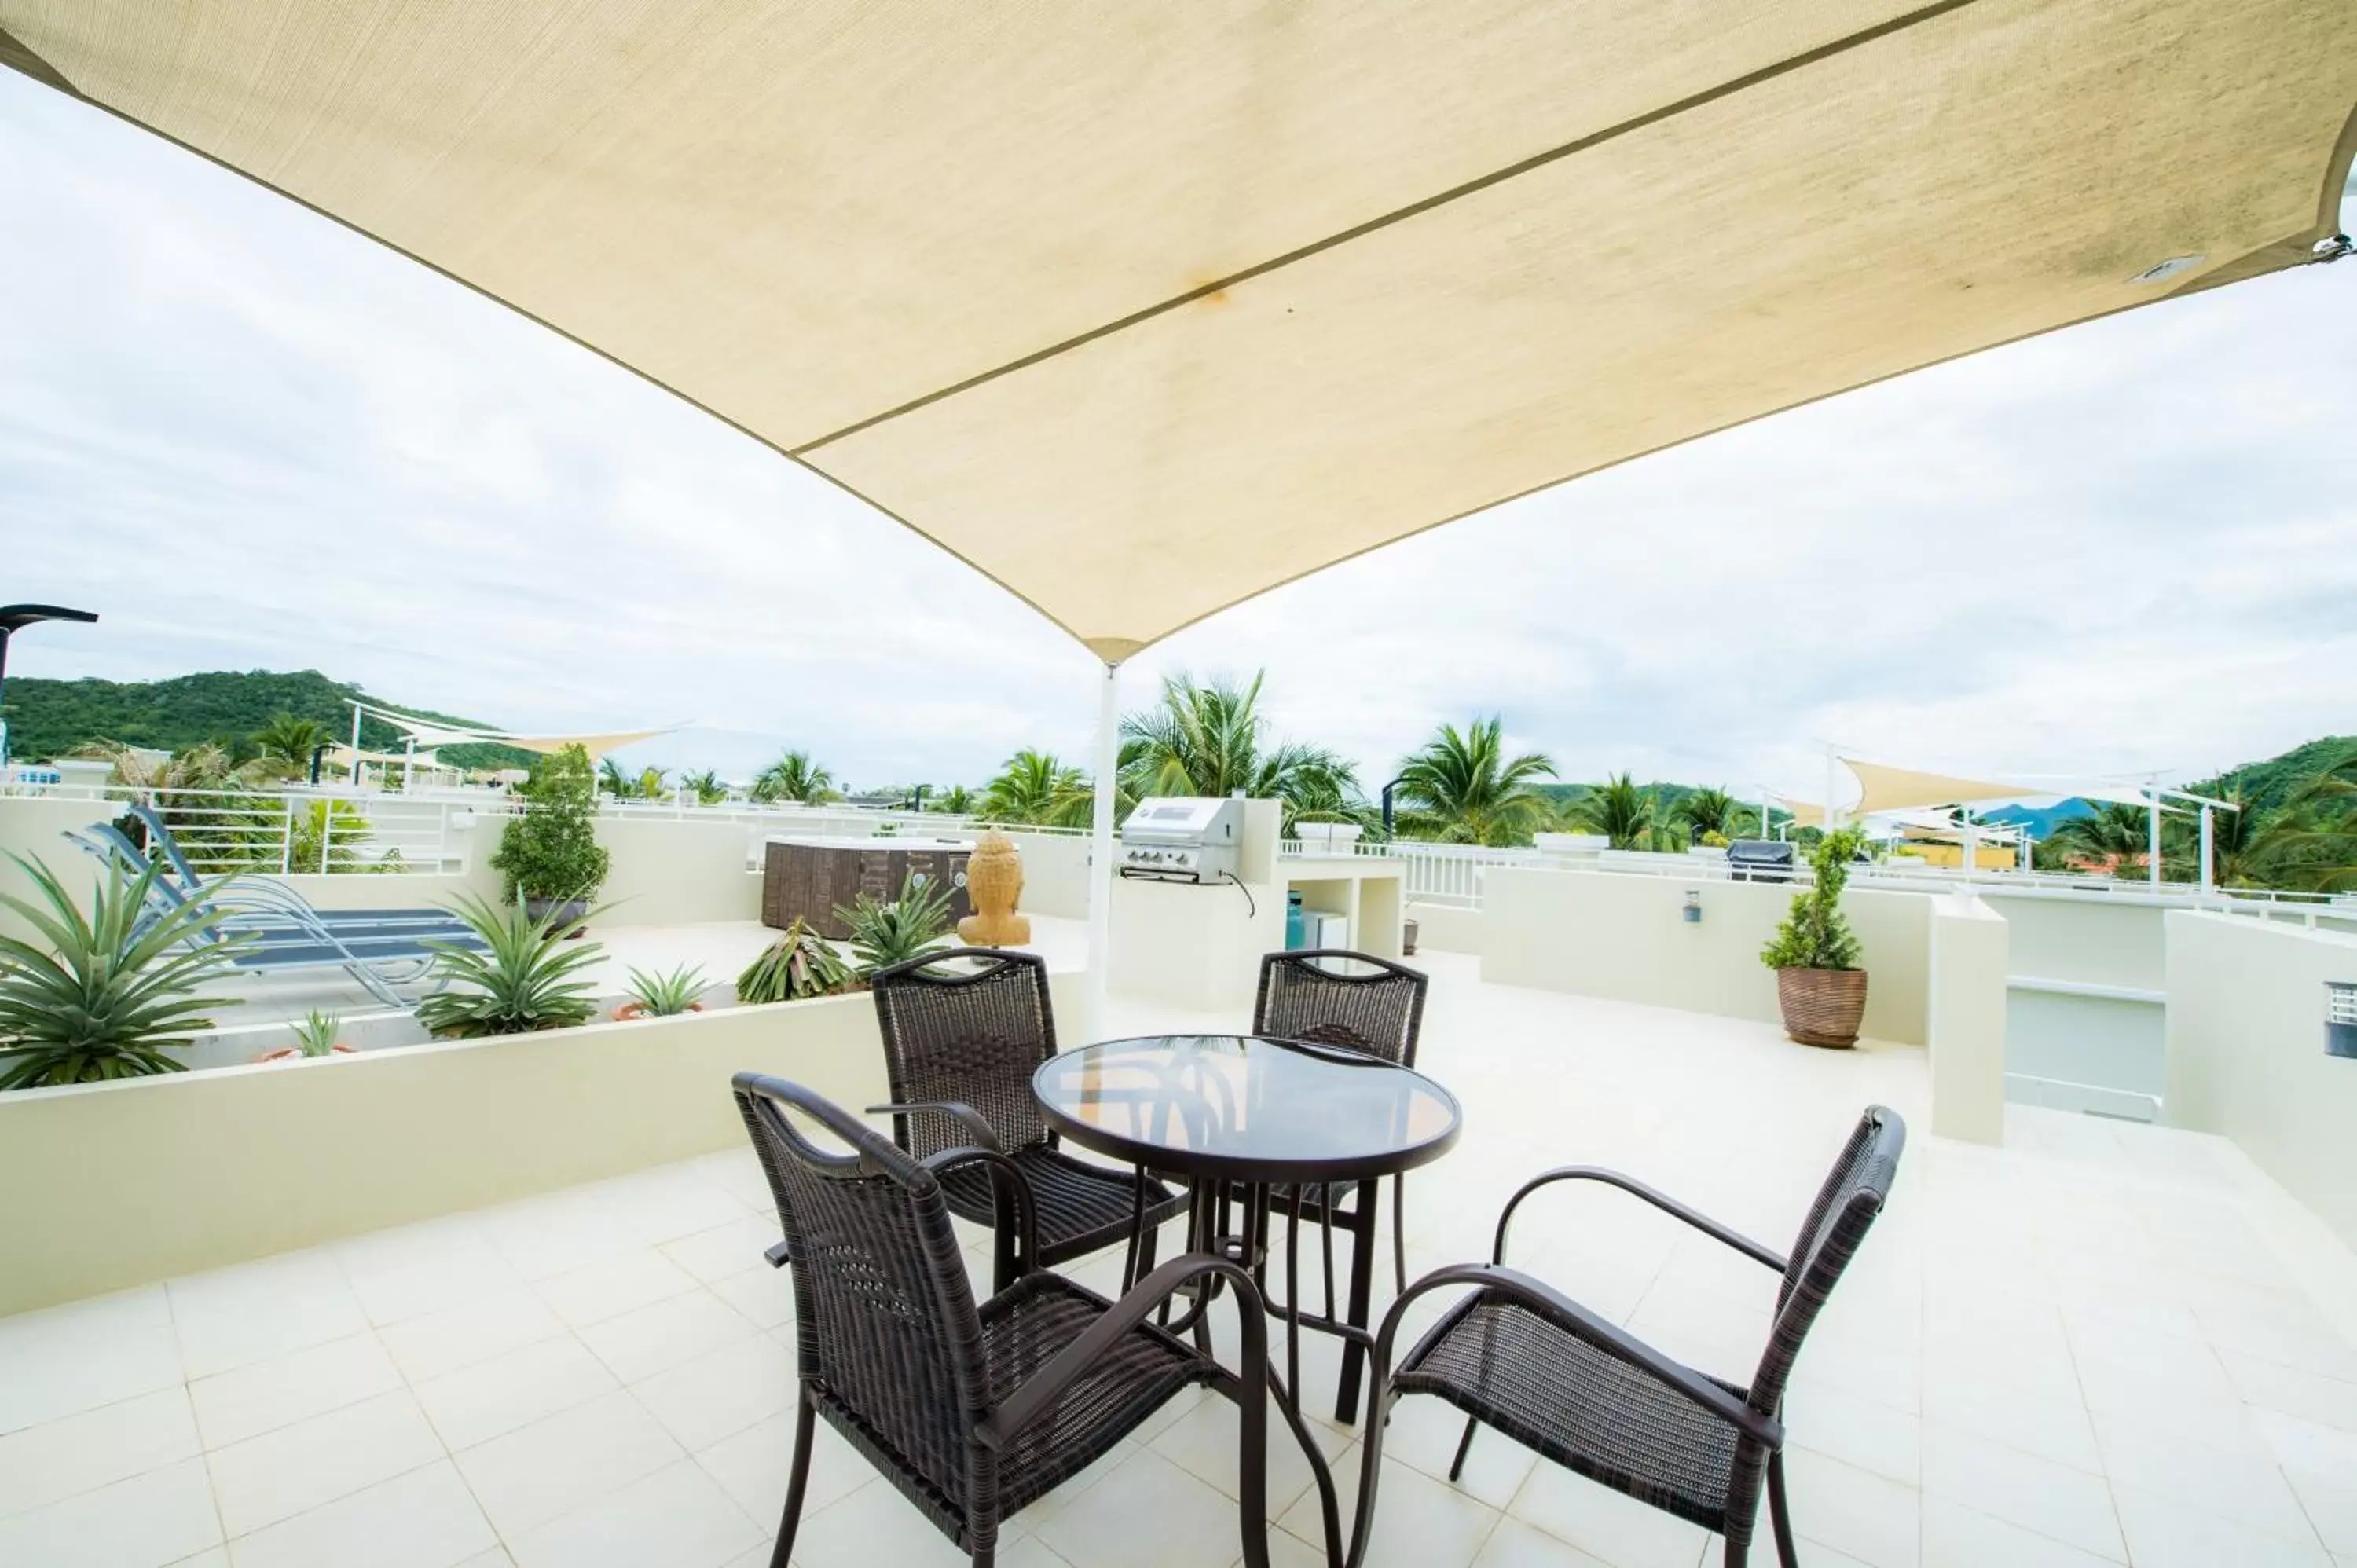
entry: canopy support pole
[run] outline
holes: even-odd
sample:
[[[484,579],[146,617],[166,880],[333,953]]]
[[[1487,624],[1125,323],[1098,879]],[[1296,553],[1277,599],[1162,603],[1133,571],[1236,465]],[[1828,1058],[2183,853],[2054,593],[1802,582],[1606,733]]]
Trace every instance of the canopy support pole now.
[[[1114,832],[1117,789],[1118,722],[1118,663],[1105,663],[1100,686],[1094,765],[1088,906],[1085,1040],[1092,1042],[1106,1038],[1114,867]]]
[[[2148,885],[2157,890],[2162,883],[2161,853],[2161,797],[2157,784],[2149,789],[2147,875]]]
[[[2201,843],[2200,887],[2203,895],[2214,891],[2214,840],[2213,808],[2205,802],[2201,808],[2200,823]]]

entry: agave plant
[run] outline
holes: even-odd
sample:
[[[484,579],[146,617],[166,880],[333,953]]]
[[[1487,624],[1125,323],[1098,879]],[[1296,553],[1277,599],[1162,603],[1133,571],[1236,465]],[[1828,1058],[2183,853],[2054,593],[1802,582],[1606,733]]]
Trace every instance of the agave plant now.
[[[943,947],[951,926],[951,897],[947,886],[913,874],[906,879],[898,897],[888,903],[863,892],[851,906],[836,908],[834,914],[851,927],[850,941],[860,978]]]
[[[520,902],[500,905],[463,896],[453,908],[487,947],[482,952],[439,940],[427,943],[437,950],[434,974],[447,987],[425,998],[414,1011],[419,1023],[436,1036],[463,1038],[532,1032],[583,1025],[595,1011],[593,984],[580,974],[603,954],[597,942],[567,943],[587,919],[603,912],[603,907],[572,919],[554,912],[535,920]]]
[[[334,1052],[342,1021],[338,1016],[315,1009],[308,1012],[303,1020],[294,1026],[295,1041],[298,1053],[304,1058],[325,1057]]]
[[[633,967],[629,972],[630,1010],[637,1016],[673,1016],[696,1010],[705,981],[701,966],[682,965],[665,973],[651,974]]]
[[[185,1065],[164,1054],[212,1026],[199,989],[230,969],[237,944],[214,931],[226,914],[216,907],[180,905],[146,918],[157,871],[153,864],[135,876],[116,867],[97,884],[87,917],[45,862],[10,854],[40,896],[39,904],[5,895],[0,900],[48,943],[48,951],[15,937],[0,936],[0,1090],[110,1079],[183,1070]]]
[[[748,1004],[758,1004],[834,994],[856,985],[854,972],[828,941],[797,918],[779,940],[764,950],[738,975],[734,985],[738,1001]]]

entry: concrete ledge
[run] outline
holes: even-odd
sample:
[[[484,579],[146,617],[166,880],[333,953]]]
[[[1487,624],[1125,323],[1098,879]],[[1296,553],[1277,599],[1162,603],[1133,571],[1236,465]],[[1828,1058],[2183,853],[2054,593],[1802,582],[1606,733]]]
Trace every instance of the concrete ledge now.
[[[856,1111],[888,1097],[873,1005],[865,993],[670,1018],[0,1095],[0,1187],[11,1198],[0,1214],[0,1316],[621,1174],[732,1146],[745,1138],[727,1081],[746,1069],[791,1078]],[[1079,1016],[1079,974],[1052,978],[1058,1007]]]
[[[1992,1144],[2003,1143],[2009,937],[2007,920],[1975,897],[1954,896],[1934,898],[1931,908],[1927,1043],[1930,1050],[1932,1108],[1932,1131],[1938,1135]]]

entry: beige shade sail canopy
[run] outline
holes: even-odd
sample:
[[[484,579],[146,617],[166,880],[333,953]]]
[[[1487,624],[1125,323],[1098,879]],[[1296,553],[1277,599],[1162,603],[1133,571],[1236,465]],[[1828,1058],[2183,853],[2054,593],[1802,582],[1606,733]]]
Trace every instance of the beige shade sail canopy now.
[[[1845,757],[1839,760],[1858,780],[1862,795],[1850,812],[1861,816],[1920,807],[1953,805],[2042,797],[2052,792],[2040,788],[1900,768]]]
[[[1208,0],[1179,6],[812,0],[0,0],[0,60],[221,161],[564,331],[856,492],[993,576],[1111,660],[1267,587],[1449,519],[1704,433],[1993,344],[2305,261],[2333,229],[2357,103],[2357,6],[2345,0]]]

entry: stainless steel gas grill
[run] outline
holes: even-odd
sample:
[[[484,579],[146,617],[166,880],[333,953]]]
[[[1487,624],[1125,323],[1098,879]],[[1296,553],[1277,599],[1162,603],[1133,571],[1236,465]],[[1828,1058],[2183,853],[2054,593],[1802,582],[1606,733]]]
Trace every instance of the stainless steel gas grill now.
[[[1234,799],[1183,798],[1150,798],[1141,801],[1124,824],[1114,866],[1123,877],[1215,884],[1238,878],[1244,801]]]

